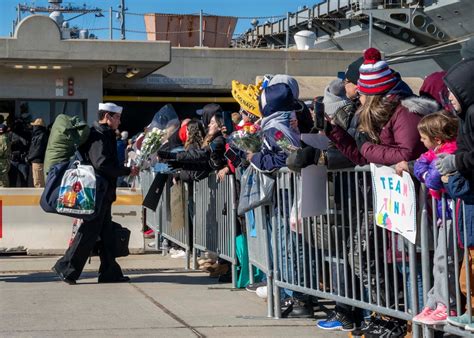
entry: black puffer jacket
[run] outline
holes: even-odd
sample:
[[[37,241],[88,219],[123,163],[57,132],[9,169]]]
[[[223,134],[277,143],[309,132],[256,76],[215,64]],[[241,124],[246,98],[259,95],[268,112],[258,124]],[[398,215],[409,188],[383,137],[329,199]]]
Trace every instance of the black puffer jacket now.
[[[44,159],[47,145],[48,141],[48,133],[46,128],[42,126],[34,126],[33,128],[32,137],[29,149],[28,156],[28,161],[32,163],[44,163]]]
[[[444,79],[447,86],[457,99],[461,106],[461,111],[457,113],[459,117],[459,127],[457,141],[458,148],[455,157],[456,167],[461,174],[472,183],[474,183],[474,59],[470,59],[461,61],[450,68]]]
[[[107,124],[100,124],[96,121],[91,129],[89,137],[87,141],[79,150],[82,155],[94,168],[97,173],[108,181],[108,186],[105,198],[111,201],[115,201],[116,197],[116,186],[117,178],[121,176],[126,176],[130,174],[130,168],[122,166],[118,160],[115,133]]]

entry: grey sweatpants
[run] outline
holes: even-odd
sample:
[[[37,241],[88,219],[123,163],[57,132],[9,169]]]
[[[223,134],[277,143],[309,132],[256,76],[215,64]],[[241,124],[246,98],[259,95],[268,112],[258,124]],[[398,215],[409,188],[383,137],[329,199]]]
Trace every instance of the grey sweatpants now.
[[[433,279],[434,277],[433,287],[428,291],[426,307],[427,306],[435,310],[439,302],[447,307],[448,297],[447,291],[449,294],[449,299],[450,309],[455,309],[456,301],[456,283],[458,283],[458,279],[455,274],[454,251],[458,250],[458,246],[453,244],[453,225],[452,220],[446,220],[446,232],[443,225],[439,226],[438,231],[438,240],[433,259]],[[446,268],[446,259],[448,260],[447,269]]]

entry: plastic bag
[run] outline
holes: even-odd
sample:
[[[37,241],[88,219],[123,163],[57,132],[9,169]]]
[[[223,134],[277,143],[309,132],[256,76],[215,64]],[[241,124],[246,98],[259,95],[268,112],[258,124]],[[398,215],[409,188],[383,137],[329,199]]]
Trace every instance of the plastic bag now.
[[[96,179],[93,167],[89,165],[82,165],[77,162],[76,168],[66,170],[66,171],[61,181],[56,209],[58,213],[64,213],[82,215],[89,215],[94,213],[96,204]]]
[[[241,178],[241,190],[238,208],[238,214],[242,216],[246,212],[265,204],[269,204],[272,200],[275,180],[271,177],[257,170],[250,165],[245,171]]]
[[[167,129],[171,125],[177,124],[179,127],[179,119],[177,114],[175,110],[171,104],[167,104],[161,108],[154,116],[151,123],[146,127],[147,131],[156,128],[163,130]]]
[[[303,226],[301,210],[301,190],[298,194],[298,201],[294,200],[293,203],[290,214],[290,230],[296,233],[298,228],[298,233],[301,234]]]

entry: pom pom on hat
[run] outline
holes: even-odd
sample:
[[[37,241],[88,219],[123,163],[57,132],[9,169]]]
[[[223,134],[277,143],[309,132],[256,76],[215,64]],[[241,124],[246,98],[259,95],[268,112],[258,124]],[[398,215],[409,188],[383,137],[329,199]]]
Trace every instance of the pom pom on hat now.
[[[366,95],[382,95],[388,92],[397,84],[399,80],[395,73],[381,57],[380,51],[374,48],[369,48],[364,53],[364,61],[359,70],[360,76],[357,84],[359,93]]]
[[[375,48],[368,48],[364,53],[364,63],[371,63],[373,64],[377,62],[382,60],[382,58],[380,52],[380,51]]]

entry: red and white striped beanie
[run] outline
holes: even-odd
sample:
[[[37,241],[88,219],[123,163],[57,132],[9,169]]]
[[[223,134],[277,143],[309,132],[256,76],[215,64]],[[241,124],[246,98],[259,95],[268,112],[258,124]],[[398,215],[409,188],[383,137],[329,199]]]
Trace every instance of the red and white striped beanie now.
[[[381,95],[386,93],[396,85],[399,80],[394,71],[390,69],[386,61],[382,60],[380,52],[375,48],[369,48],[364,53],[364,61],[360,68],[359,67],[360,76],[357,84],[359,93],[366,95]]]

